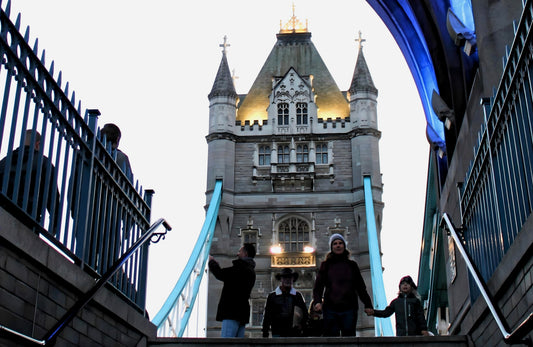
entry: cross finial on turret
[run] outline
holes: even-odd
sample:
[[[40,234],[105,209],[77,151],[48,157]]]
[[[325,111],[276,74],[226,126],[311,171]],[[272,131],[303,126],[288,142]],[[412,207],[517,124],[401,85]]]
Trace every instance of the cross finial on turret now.
[[[227,47],[231,46],[231,45],[227,43],[227,36],[225,35],[223,39],[225,41],[221,44],[218,44],[220,45],[218,46],[223,48],[222,51],[225,55],[226,54],[227,48]]]
[[[363,48],[362,47],[362,43],[366,41],[367,40],[362,38],[362,34],[360,30],[358,33],[358,38],[354,41],[357,41],[359,44],[359,49]]]

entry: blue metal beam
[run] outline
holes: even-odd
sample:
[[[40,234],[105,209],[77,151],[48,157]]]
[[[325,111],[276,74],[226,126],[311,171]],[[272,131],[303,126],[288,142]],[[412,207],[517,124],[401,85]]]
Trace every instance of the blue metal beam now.
[[[426,130],[428,139],[433,145],[443,149],[444,153],[446,148],[443,125],[433,110],[431,104],[431,99],[433,91],[439,92],[435,71],[430,52],[427,45],[425,38],[417,19],[407,0],[367,0],[368,3],[380,17],[391,33],[405,58],[417,87],[426,118],[427,126]]]
[[[370,176],[364,176],[364,190],[367,226],[372,284],[372,289],[374,305],[376,309],[383,310],[387,305],[382,272],[381,255],[378,239],[375,218],[374,206],[372,193],[371,178]],[[379,318],[375,317],[375,336],[394,336],[391,323],[390,318]]]
[[[174,288],[157,314],[151,322],[158,327],[158,331],[164,330],[165,324],[169,323],[171,329],[179,329],[175,334],[178,337],[182,337],[192,311],[199,289],[208,257],[214,233],[222,194],[222,180],[217,180],[214,189],[204,223],[201,231],[191,255]],[[176,314],[175,311],[180,309],[181,301],[184,301],[185,308]],[[174,319],[178,321],[171,321]]]

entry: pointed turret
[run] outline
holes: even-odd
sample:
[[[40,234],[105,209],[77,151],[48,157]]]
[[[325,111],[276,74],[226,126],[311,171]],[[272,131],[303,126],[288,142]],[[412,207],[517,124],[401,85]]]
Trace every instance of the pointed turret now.
[[[354,162],[358,164],[353,166],[353,185],[355,191],[362,190],[364,176],[370,176],[372,184],[372,192],[375,211],[381,211],[377,214],[381,216],[382,206],[382,185],[379,156],[379,141],[381,134],[378,128],[377,119],[377,99],[378,91],[374,84],[363,54],[362,44],[365,40],[361,38],[361,32],[359,32],[359,36],[356,40],[359,44],[359,50],[353,77],[349,91],[350,113],[350,118],[355,136],[351,139],[352,151],[354,153]]]
[[[224,41],[220,46],[222,48],[222,59],[211,91],[208,96],[209,102],[209,134],[206,138],[208,143],[208,155],[210,159],[208,171],[208,191],[213,189],[217,176],[224,178],[224,185],[225,189],[233,190],[233,178],[234,166],[232,165],[235,152],[234,132],[236,115],[236,107],[238,100],[238,96],[236,92],[227,59],[226,50],[229,45],[225,36]],[[225,214],[222,210],[220,213]]]
[[[233,133],[236,116],[236,107],[238,100],[238,96],[236,92],[226,55],[226,50],[229,45],[227,42],[227,38],[225,35],[224,41],[219,47],[223,47],[222,52],[222,57],[216,77],[211,91],[208,96],[210,104],[210,114],[209,133]]]
[[[374,84],[364,56],[362,44],[365,40],[361,36],[361,32],[359,32],[359,36],[356,40],[359,44],[359,51],[350,88],[349,87],[350,118],[351,119],[353,128],[371,128],[377,130],[377,101],[378,91]]]
[[[374,84],[366,62],[362,49],[362,45],[360,45],[356,65],[354,72],[349,90],[350,94],[354,94],[358,92],[365,92],[374,93],[377,95],[378,92]],[[359,39],[363,42],[365,40]]]
[[[226,43],[227,37],[224,37],[224,43],[220,45],[224,47],[222,53],[223,53],[222,57],[216,77],[211,91],[208,96],[209,100],[217,96],[222,96],[237,97],[237,95],[231,74],[226,54],[226,47],[230,46]]]

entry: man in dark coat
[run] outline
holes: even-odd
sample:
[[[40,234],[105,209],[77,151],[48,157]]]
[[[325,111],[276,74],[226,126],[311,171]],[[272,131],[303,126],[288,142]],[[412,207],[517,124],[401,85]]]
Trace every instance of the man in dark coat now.
[[[59,208],[59,194],[57,189],[56,176],[56,171],[54,166],[48,157],[41,155],[40,150],[41,136],[39,132],[31,130],[26,130],[24,136],[24,145],[16,149],[9,155],[4,158],[0,161],[0,186],[9,198],[13,200],[19,207],[23,208],[24,197],[27,196],[27,205],[24,210],[30,215],[34,215],[38,223],[42,221],[43,214],[45,207],[50,213],[54,212],[56,218],[49,218],[55,222],[51,227],[56,228],[60,214],[56,212]],[[1,184],[7,180],[7,184],[5,188]],[[17,199],[14,201],[15,193],[17,194]],[[18,166],[20,161],[20,169]]]
[[[282,337],[301,336],[304,328],[307,324],[308,316],[307,308],[302,294],[293,288],[293,284],[299,277],[297,272],[293,272],[291,268],[284,268],[280,273],[276,274],[276,279],[282,283],[272,292],[268,295],[264,313],[262,330],[263,332],[263,337],[268,337],[270,328],[272,331],[272,337]]]
[[[211,272],[216,278],[224,283],[218,306],[216,318],[217,321],[222,321],[221,337],[244,337],[245,326],[249,321],[250,311],[249,298],[256,279],[254,258],[256,253],[255,247],[251,244],[245,243],[239,250],[237,259],[233,261],[233,266],[225,268],[221,268],[217,261],[211,256],[209,256],[209,268]]]

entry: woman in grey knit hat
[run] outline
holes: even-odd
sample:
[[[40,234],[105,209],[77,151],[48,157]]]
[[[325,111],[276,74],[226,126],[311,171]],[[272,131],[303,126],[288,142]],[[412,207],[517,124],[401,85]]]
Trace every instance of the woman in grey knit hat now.
[[[357,263],[349,258],[349,252],[346,248],[346,242],[344,238],[341,234],[334,234],[329,238],[330,251],[320,266],[313,291],[313,308],[317,311],[323,311],[324,329],[324,336],[355,336],[358,310],[358,299],[360,299],[364,305],[367,315],[373,314],[372,303],[359,269]]]

